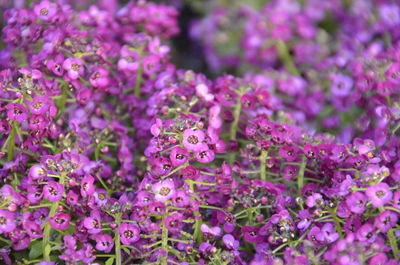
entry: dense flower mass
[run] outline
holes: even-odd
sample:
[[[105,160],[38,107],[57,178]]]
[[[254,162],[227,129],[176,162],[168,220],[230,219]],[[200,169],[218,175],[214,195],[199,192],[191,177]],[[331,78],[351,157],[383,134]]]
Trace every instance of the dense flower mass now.
[[[98,1],[45,0],[0,3],[3,16],[0,59],[0,264],[60,264],[124,264],[301,265],[324,264],[351,265],[400,264],[400,33],[400,2],[389,0],[262,0],[242,1],[238,0],[170,1],[168,5],[142,0],[120,3],[116,0]],[[178,68],[176,56],[195,61],[180,50],[174,38],[179,35],[178,10],[196,12],[196,18],[189,21],[189,36],[196,53],[204,55],[208,73]]]

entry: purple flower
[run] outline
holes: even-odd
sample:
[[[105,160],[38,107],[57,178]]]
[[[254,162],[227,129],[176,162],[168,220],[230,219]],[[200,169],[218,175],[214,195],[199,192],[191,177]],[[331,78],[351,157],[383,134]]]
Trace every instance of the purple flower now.
[[[189,155],[189,153],[184,149],[178,146],[171,150],[170,156],[170,160],[172,164],[174,167],[178,167],[184,164],[188,161]]]
[[[239,241],[235,240],[235,238],[230,234],[227,234],[222,237],[223,242],[227,248],[228,249],[232,250],[236,250],[238,249],[240,245]]]
[[[14,212],[11,212],[7,210],[4,210],[0,209],[0,233],[7,233],[11,232],[16,228],[16,224],[14,220],[15,219],[15,215]]]
[[[81,60],[77,58],[67,58],[63,63],[63,67],[67,72],[68,77],[73,80],[75,80],[83,76],[84,72],[84,66]]]
[[[190,203],[190,198],[186,193],[184,190],[178,190],[174,195],[172,199],[172,201],[175,207],[187,207]]]
[[[375,227],[379,229],[381,232],[386,233],[392,228],[395,226],[398,220],[398,215],[392,211],[386,210],[385,211],[375,218],[375,224],[374,222]]]
[[[170,232],[175,233],[173,232],[178,232],[182,229],[183,225],[183,215],[179,213],[176,213],[166,217],[164,221],[164,225],[167,227]]]
[[[32,102],[29,102],[29,109],[32,114],[38,115],[45,114],[49,109],[49,99],[44,97],[36,97],[34,98],[33,98]]]
[[[35,165],[30,168],[28,176],[29,175],[33,180],[37,180],[42,179],[47,176],[47,171],[44,166],[40,165]]]
[[[353,86],[353,80],[349,77],[345,75],[341,74],[335,74],[332,78],[332,83],[330,91],[335,96],[343,97],[349,94]]]
[[[307,236],[308,240],[309,240],[314,243],[317,247],[321,246],[321,245],[324,241],[324,234],[319,227],[315,226],[314,227],[313,226]]]
[[[34,6],[34,13],[41,19],[45,21],[50,21],[55,15],[57,11],[57,5],[48,1],[45,0]]]
[[[82,179],[81,184],[81,193],[82,197],[86,197],[92,195],[95,191],[94,181],[95,181],[94,177],[91,176],[91,175],[87,175]]]
[[[149,213],[153,215],[157,215],[160,216],[164,214],[166,209],[165,205],[161,202],[153,202],[155,203],[151,203],[148,208]]]
[[[114,241],[112,237],[110,235],[106,234],[98,234],[94,236],[93,237],[93,238],[96,242],[96,246],[95,246],[97,250],[102,251],[106,253],[109,253],[112,249],[114,245]]]
[[[110,80],[109,79],[109,71],[106,69],[102,67],[98,67],[90,77],[89,81],[93,87],[100,88],[106,88],[109,84]]]
[[[379,183],[379,184],[372,186],[371,186],[367,189],[366,194],[370,200],[372,205],[377,208],[381,207],[388,203],[392,199],[393,195],[392,191],[391,191],[389,186],[385,183]]]
[[[373,244],[371,243],[375,242],[376,236],[377,238],[376,229],[370,224],[363,224],[357,231],[356,236],[358,240],[362,241],[363,244],[368,245]]]
[[[197,161],[203,164],[205,164],[209,163],[213,161],[215,157],[215,153],[211,150],[205,145],[205,146],[199,149],[198,150],[196,153],[196,157]]]
[[[185,148],[190,151],[200,151],[207,145],[203,142],[205,138],[205,135],[203,131],[199,130],[186,129],[183,134],[183,142],[182,142]]]
[[[259,243],[263,241],[263,237],[257,232],[259,232],[259,228],[248,226],[243,226],[241,229],[241,231],[244,237],[244,240],[249,243]]]
[[[27,120],[28,117],[26,108],[21,104],[11,103],[7,105],[7,117],[11,120],[12,120],[16,121],[20,123],[26,120]]]
[[[350,211],[354,213],[360,214],[364,212],[366,203],[367,203],[367,197],[361,192],[355,192],[347,197],[346,199],[346,203]]]
[[[101,224],[101,219],[100,214],[97,210],[93,210],[90,214],[90,217],[86,217],[83,221],[83,225],[88,231],[88,233],[93,234],[97,234],[101,232],[102,225]]]
[[[56,202],[61,200],[64,192],[64,187],[62,184],[52,181],[50,182],[44,186],[43,191],[43,196],[46,200],[47,199],[52,202]]]
[[[296,160],[297,156],[297,149],[293,146],[285,145],[279,149],[279,155],[283,158],[289,162],[292,162]]]
[[[324,238],[327,243],[331,243],[336,241],[339,237],[339,234],[335,232],[334,228],[335,228],[333,224],[331,223],[326,223],[322,228],[321,230],[324,236]]]
[[[162,181],[161,181],[153,185],[152,189],[155,194],[155,200],[161,202],[165,202],[173,197],[175,193],[175,185],[173,181],[169,179],[167,179]]]
[[[55,214],[53,217],[50,218],[49,223],[52,228],[56,230],[60,230],[64,231],[68,229],[69,227],[71,218],[69,214],[63,213],[61,213],[63,212]]]
[[[210,238],[219,237],[221,235],[221,231],[220,227],[216,226],[217,227],[211,227],[211,228],[205,224],[202,224],[201,226],[201,230],[207,238],[212,237]]]
[[[318,205],[323,205],[324,201],[321,194],[319,193],[313,193],[312,195],[307,197],[306,201],[306,205],[310,208],[312,208]]]
[[[140,230],[135,224],[129,223],[121,223],[119,229],[119,233],[122,244],[126,245],[130,245],[133,243],[137,242],[140,238]]]

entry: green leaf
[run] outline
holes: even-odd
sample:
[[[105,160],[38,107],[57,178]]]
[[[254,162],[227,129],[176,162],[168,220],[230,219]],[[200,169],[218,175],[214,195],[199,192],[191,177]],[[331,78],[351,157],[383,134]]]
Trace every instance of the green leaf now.
[[[51,248],[50,244],[47,244],[45,247],[44,251],[44,255],[48,257],[49,256],[51,252]]]
[[[42,246],[42,242],[43,241],[39,240],[33,243],[30,249],[29,255],[29,259],[32,260],[37,258],[42,255],[43,251]]]
[[[113,257],[109,258],[105,263],[105,265],[112,265],[114,261],[115,258]]]

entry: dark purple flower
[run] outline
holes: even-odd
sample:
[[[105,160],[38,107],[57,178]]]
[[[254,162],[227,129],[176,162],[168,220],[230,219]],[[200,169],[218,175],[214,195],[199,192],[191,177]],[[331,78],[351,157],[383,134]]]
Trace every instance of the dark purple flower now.
[[[11,120],[12,120],[16,121],[20,123],[26,120],[27,120],[28,117],[26,108],[21,104],[11,103],[7,105],[7,117]]]
[[[67,58],[63,63],[63,67],[67,72],[68,77],[73,80],[75,80],[83,76],[84,72],[84,66],[81,60],[77,58]]]
[[[178,167],[184,164],[188,161],[189,156],[189,152],[188,152],[184,149],[178,146],[171,150],[170,156],[170,160],[172,164],[174,167]]]
[[[154,199],[160,202],[165,202],[173,197],[176,191],[175,190],[175,185],[173,181],[169,179],[167,179],[162,181],[161,181],[153,185],[152,189],[155,194],[155,195]]]
[[[15,213],[7,210],[4,210],[0,209],[0,233],[7,233],[11,232],[16,228],[16,224],[14,220],[15,218]]]
[[[98,234],[94,236],[93,237],[93,238],[96,242],[96,249],[103,252],[108,253],[111,251],[114,245],[114,241],[112,237],[110,235],[106,234]]]
[[[121,223],[119,229],[120,241],[121,239],[122,244],[126,245],[130,245],[133,243],[137,242],[140,238],[140,230],[135,224],[129,223]]]
[[[43,196],[46,200],[47,199],[52,202],[56,202],[61,200],[64,192],[64,187],[62,184],[52,181],[50,182],[44,186],[43,191]]]
[[[182,229],[183,225],[183,218],[182,214],[178,213],[176,213],[166,217],[164,221],[164,225],[167,227],[170,232],[178,232]]]
[[[41,19],[45,21],[50,21],[55,15],[57,11],[57,5],[48,1],[45,0],[35,5],[33,9],[35,14]]]
[[[263,237],[257,232],[259,232],[259,228],[249,226],[245,226],[241,228],[241,231],[244,237],[244,240],[249,243],[259,243],[263,241]]]
[[[86,217],[83,221],[83,225],[88,231],[88,233],[92,234],[96,234],[100,233],[102,228],[101,221],[100,213],[96,210],[94,210],[90,213],[90,217]]]
[[[389,210],[384,210],[380,215],[375,218],[375,222],[374,223],[375,227],[379,229],[381,232],[386,233],[392,228],[395,226],[398,220],[399,219],[397,214]]]
[[[359,214],[363,213],[365,209],[365,206],[367,202],[367,197],[361,192],[355,192],[347,197],[346,199],[346,203],[351,212]]]
[[[215,157],[215,153],[211,150],[205,145],[204,147],[198,149],[198,150],[196,153],[196,158],[198,162],[205,164],[209,163],[213,161]]]
[[[366,194],[370,200],[372,205],[377,208],[381,207],[388,203],[392,199],[393,195],[392,191],[391,191],[389,186],[385,183],[379,183],[379,184],[372,186],[371,186],[367,189]]]
[[[95,181],[94,177],[90,175],[87,175],[82,179],[81,184],[81,193],[82,197],[86,197],[91,195],[95,192],[95,188],[94,181]]]
[[[202,142],[205,140],[205,133],[200,130],[198,130],[186,129],[183,134],[183,142],[182,142],[185,148],[190,151],[201,151],[206,145],[206,144]]]
[[[69,227],[71,218],[69,214],[63,213],[61,213],[63,212],[55,214],[53,217],[50,218],[49,223],[52,228],[56,230],[60,230],[64,231],[68,229]]]

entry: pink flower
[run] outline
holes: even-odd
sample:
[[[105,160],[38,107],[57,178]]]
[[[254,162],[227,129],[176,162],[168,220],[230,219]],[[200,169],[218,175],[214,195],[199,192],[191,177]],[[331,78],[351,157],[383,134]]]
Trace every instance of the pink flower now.
[[[161,202],[165,202],[173,197],[175,193],[175,185],[173,181],[172,180],[166,179],[166,180],[159,182],[153,185],[152,189],[155,194],[155,200]]]
[[[205,135],[203,131],[199,130],[186,129],[183,134],[183,144],[186,149],[190,151],[199,151],[203,149],[206,144],[202,142],[205,140]]]
[[[385,183],[379,183],[379,184],[372,186],[371,186],[367,189],[366,194],[370,200],[372,205],[377,208],[383,206],[388,203],[392,199],[393,195],[392,191],[391,191],[389,186]]]
[[[67,58],[63,63],[63,67],[67,72],[68,77],[73,80],[75,80],[83,76],[84,72],[84,66],[81,60],[77,58]]]

